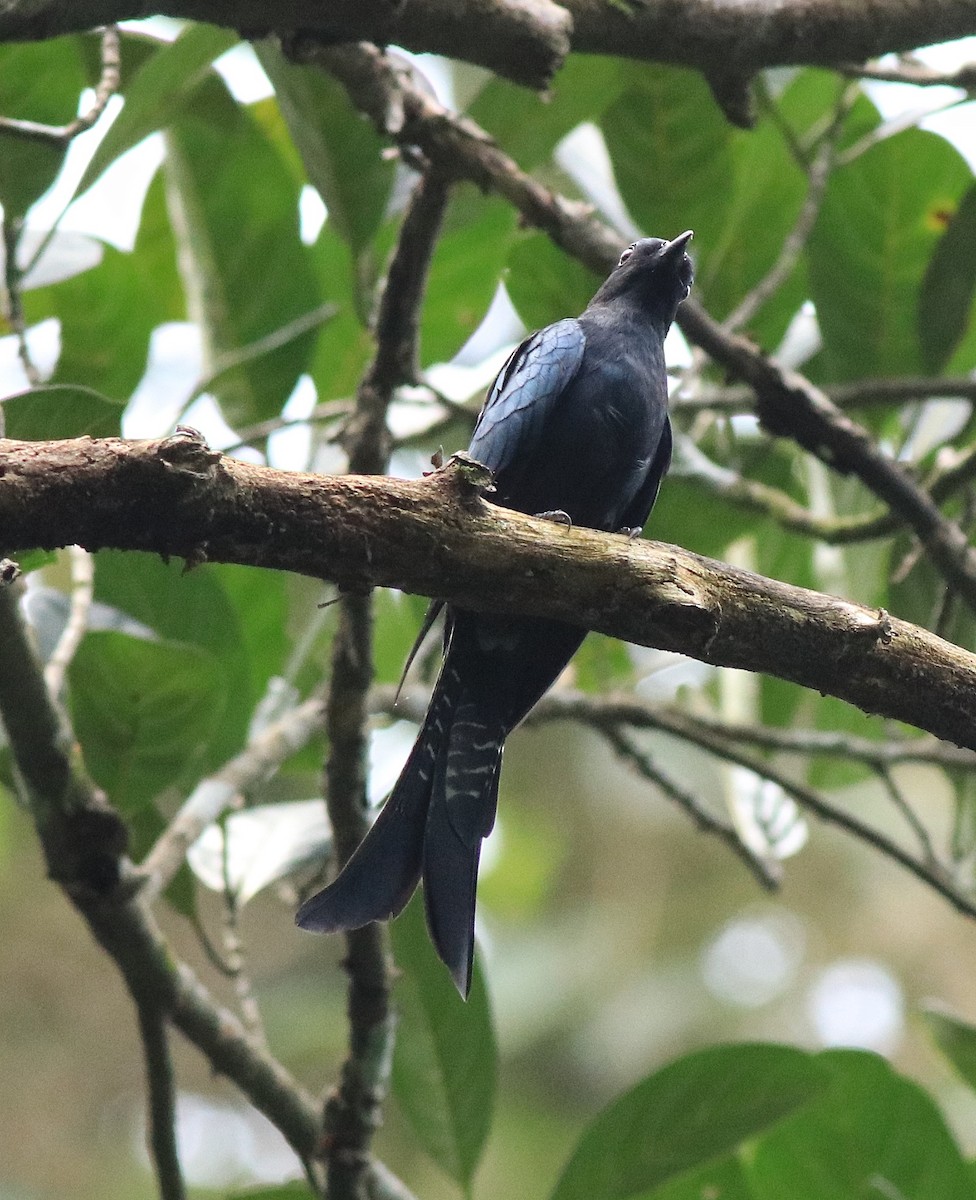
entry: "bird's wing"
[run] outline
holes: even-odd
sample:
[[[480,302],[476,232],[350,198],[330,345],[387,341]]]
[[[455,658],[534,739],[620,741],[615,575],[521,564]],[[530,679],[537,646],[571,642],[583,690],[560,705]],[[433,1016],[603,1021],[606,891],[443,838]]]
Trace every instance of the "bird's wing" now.
[[[517,459],[521,461],[531,458],[539,442],[543,426],[554,403],[579,370],[585,347],[585,335],[577,319],[566,319],[538,331],[520,344],[496,378],[478,420],[469,448],[470,454],[498,475]]]
[[[642,529],[655,503],[661,483],[670,465],[672,453],[672,434],[670,420],[666,415],[658,446],[644,482],[634,499],[630,504],[621,522],[621,527],[631,529]]]

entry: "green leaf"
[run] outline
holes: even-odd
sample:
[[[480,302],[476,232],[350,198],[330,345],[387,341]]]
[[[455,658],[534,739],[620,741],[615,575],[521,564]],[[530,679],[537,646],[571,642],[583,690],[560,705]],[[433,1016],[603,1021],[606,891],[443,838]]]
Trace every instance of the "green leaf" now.
[[[186,297],[177,263],[179,250],[167,203],[165,173],[161,171],[154,176],[144,198],[133,254],[134,263],[141,265],[143,292],[141,301],[147,309],[143,319],[150,330],[165,322],[186,320],[188,316]]]
[[[705,263],[721,241],[730,206],[734,179],[731,129],[713,101],[703,77],[687,70],[643,64],[624,66],[630,86],[604,114],[601,123],[619,189],[632,217],[646,234],[671,238],[689,227],[695,231],[695,258]]]
[[[614,59],[588,55],[570,57],[557,74],[550,88],[543,96],[493,75],[469,106],[469,115],[496,140],[515,161],[528,171],[549,159],[560,141],[581,123],[597,120],[620,93],[626,79]]]
[[[398,683],[408,656],[422,625],[428,602],[425,598],[379,588],[374,594],[374,605],[376,634],[374,642],[374,666],[377,682]],[[428,646],[436,645],[436,635],[432,634]]]
[[[600,277],[558,248],[543,234],[537,233],[518,238],[513,244],[509,255],[506,287],[516,309],[528,328],[536,329],[568,316],[574,316],[583,311],[602,281]]]
[[[393,1087],[397,1100],[424,1149],[467,1193],[490,1129],[496,1084],[496,1047],[484,979],[476,960],[470,997],[462,1002],[447,972],[434,953],[425,928],[422,902],[418,893],[391,928],[395,958],[404,975],[395,989],[400,1018],[393,1068]]]
[[[151,265],[136,255],[122,252],[106,244],[100,265],[48,288],[36,289],[25,298],[25,310],[32,322],[47,316],[57,316],[61,325],[61,352],[54,377],[57,381],[99,391],[121,402],[129,397],[144,373],[150,336],[156,315],[148,301],[146,282]]]
[[[17,563],[24,575],[53,564],[57,561],[58,555],[56,551],[38,550],[8,552],[7,556]]]
[[[944,225],[944,214],[955,210],[964,191],[971,185],[972,175],[962,156],[943,137],[913,128],[879,142],[832,175],[816,227],[808,245],[809,279],[824,341],[823,359],[830,376],[840,379],[916,373],[926,369],[918,328],[918,296],[923,276]]]
[[[926,367],[935,374],[943,368],[971,324],[974,294],[976,290],[976,183],[969,188],[948,222],[948,227],[938,243],[926,270],[919,293],[918,308],[918,331]]]
[[[923,1015],[935,1042],[960,1076],[972,1090],[976,1091],[976,1027],[952,1015],[943,1009],[929,1006],[924,1009]]]
[[[207,373],[224,366],[234,353],[306,316],[320,305],[322,298],[309,250],[300,243],[298,225],[299,183],[253,116],[236,105],[221,82],[208,77],[166,133],[168,154],[165,164],[171,207],[185,233],[182,264],[188,294],[202,323]],[[315,329],[285,340],[260,358],[246,360],[221,374],[214,390],[230,425],[244,425],[278,414],[307,365],[316,339]]]
[[[61,127],[76,118],[81,93],[90,82],[80,37],[62,37],[42,43],[0,45],[0,112],[6,117]],[[50,141],[23,138],[0,130],[0,201],[7,220],[23,216],[27,210],[49,187],[59,172],[67,149]]]
[[[225,683],[219,662],[212,655],[186,644],[144,640],[113,632],[91,632],[84,639],[69,670],[74,727],[92,775],[124,814],[139,809],[165,788],[191,778],[221,718]]]
[[[715,1047],[684,1057],[649,1077],[604,1110],[583,1134],[552,1196],[552,1200],[626,1200],[726,1154],[814,1100],[830,1082],[830,1075],[809,1054],[784,1046],[750,1044]]]
[[[668,1183],[646,1195],[642,1200],[754,1200],[754,1194],[740,1162],[734,1157],[713,1164]]]
[[[741,536],[757,530],[762,533],[773,526],[771,520],[758,524],[755,515],[702,488],[698,482],[673,470],[664,482],[645,530],[647,537],[679,545],[698,554],[721,558],[727,546]]]
[[[374,344],[360,317],[357,301],[357,278],[351,250],[327,221],[312,251],[314,263],[324,299],[337,305],[337,314],[319,334],[309,371],[315,381],[320,402],[353,394],[374,349]]]
[[[82,194],[97,180],[108,166],[150,134],[167,126],[182,110],[199,87],[210,76],[212,62],[237,43],[240,38],[233,31],[210,25],[193,23],[187,26],[173,42],[164,44],[140,66],[125,89],[123,109],[96,150],[76,189],[76,195]]]
[[[767,113],[752,131],[732,130],[728,136],[731,171],[727,214],[720,239],[713,252],[698,234],[691,248],[696,262],[696,294],[718,318],[726,316],[775,264],[800,211],[807,192],[807,181],[784,135],[783,124],[790,126],[801,139],[810,127],[822,121],[836,100],[839,84],[827,72],[801,72],[777,102],[777,120]],[[777,294],[749,321],[749,329],[766,344],[775,346],[805,296],[803,266],[798,266]]]
[[[275,89],[278,104],[302,160],[309,181],[325,202],[330,222],[357,257],[366,249],[383,221],[393,181],[395,164],[383,157],[384,141],[352,106],[343,87],[319,68],[296,66],[287,62],[276,43],[264,40],[254,45],[257,56]]]
[[[212,769],[241,748],[245,738],[251,713],[257,694],[240,617],[226,595],[218,572],[204,565],[185,573],[180,562],[165,563],[155,555],[130,552],[100,551],[95,558],[95,597],[152,628],[162,639],[195,645],[219,661],[223,672],[221,679],[225,689],[219,699],[220,721],[213,728],[213,741],[201,765]]]
[[[515,214],[510,205],[495,197],[485,196],[471,188],[457,189],[449,207],[444,234],[439,240],[432,259],[421,326],[421,352],[424,365],[450,360],[481,323],[501,279],[515,225]]]
[[[913,1200],[972,1200],[972,1186],[965,1163],[932,1099],[916,1084],[896,1074],[883,1057],[859,1051],[830,1051],[817,1056],[815,1062],[832,1073],[832,1085],[816,1102],[761,1139],[744,1164],[757,1200],[850,1200],[854,1197],[904,1197]]]
[[[90,388],[54,384],[38,387],[4,398],[3,406],[6,422],[6,437],[40,441],[89,435],[95,437],[119,436],[123,407]]]
[[[305,1183],[298,1181],[292,1181],[287,1183],[268,1187],[260,1187],[243,1191],[236,1191],[228,1195],[227,1200],[314,1200],[313,1194]]]
[[[61,352],[53,380],[88,387],[120,401],[128,400],[145,372],[151,333],[162,322],[185,318],[186,307],[176,264],[176,249],[163,194],[162,176],[158,174],[147,191],[134,250],[130,254],[101,243],[101,262],[93,268],[49,286],[33,289],[24,298],[25,313],[31,324],[54,315],[61,325]],[[67,433],[55,433],[50,436],[72,436]]]
[[[264,692],[270,677],[281,674],[291,642],[289,638],[289,592],[300,592],[304,598],[315,587],[310,580],[298,579],[285,573],[230,564],[213,564],[206,570],[221,589],[220,609],[223,614],[230,607],[229,617],[221,615],[219,628],[210,629],[205,624],[199,631],[216,652],[247,663],[250,669],[244,705],[250,707]],[[232,630],[232,639],[222,645],[217,639],[228,630]],[[306,616],[313,605],[306,599],[300,610]],[[210,601],[202,596],[203,602],[209,605]]]

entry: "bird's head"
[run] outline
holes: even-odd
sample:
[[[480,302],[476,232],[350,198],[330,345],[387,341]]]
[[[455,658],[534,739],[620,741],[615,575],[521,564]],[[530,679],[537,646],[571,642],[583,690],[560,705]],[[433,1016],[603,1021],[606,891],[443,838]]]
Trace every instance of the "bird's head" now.
[[[594,296],[593,304],[606,303],[620,298],[632,300],[642,308],[664,319],[669,326],[679,305],[689,295],[693,277],[693,264],[684,249],[694,234],[690,230],[669,241],[658,238],[644,238],[633,243],[623,251],[617,266]]]

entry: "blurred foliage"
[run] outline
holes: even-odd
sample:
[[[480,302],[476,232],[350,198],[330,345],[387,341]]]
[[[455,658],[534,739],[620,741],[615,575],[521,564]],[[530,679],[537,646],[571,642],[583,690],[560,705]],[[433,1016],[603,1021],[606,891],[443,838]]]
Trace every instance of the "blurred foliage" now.
[[[417,898],[393,927],[400,1029],[392,1076],[396,1107],[380,1149],[423,1195],[550,1194],[554,1200],[853,1200],[874,1195],[915,1200],[959,1200],[976,1194],[976,1178],[930,1092],[875,1054],[814,1049],[830,1042],[792,1012],[815,963],[861,950],[871,924],[913,1004],[926,935],[914,912],[936,903],[899,875],[884,883],[864,856],[828,838],[786,865],[789,903],[807,912],[808,960],[766,1001],[767,1023],[705,991],[695,957],[755,896],[730,857],[663,816],[662,794],[618,765],[597,738],[558,726],[513,738],[494,866],[487,861],[481,899],[490,954],[464,1007],[428,947]],[[109,181],[121,158],[151,134],[163,138],[163,161],[146,188],[134,246],[116,245],[105,230],[88,239],[85,269],[70,265],[78,244],[56,229],[41,229],[43,255],[25,239],[9,279],[22,294],[28,351],[42,322],[58,323],[56,363],[35,388],[12,368],[5,406],[8,436],[31,439],[118,435],[181,415],[205,385],[209,406],[195,411],[257,456],[300,469],[341,469],[336,437],[370,352],[375,289],[398,231],[410,177],[330,77],[290,64],[268,44],[257,53],[278,97],[243,103],[214,66],[236,35],[189,24],[171,44],[126,31],[122,48],[124,105],[67,193],[114,204]],[[700,76],[671,67],[573,57],[544,99],[498,80],[456,73],[470,95],[467,111],[519,164],[568,193],[601,204],[599,153],[582,174],[563,155],[566,137],[585,125],[606,152],[622,223],[665,237],[693,227],[698,297],[721,320],[779,264],[787,268],[747,321],[746,332],[768,351],[805,326],[806,351],[788,350],[819,384],[976,369],[976,184],[967,158],[938,133],[886,127],[868,92],[825,71],[780,72],[761,82],[759,124],[749,132],[729,127]],[[99,618],[72,661],[66,686],[75,731],[91,774],[129,821],[140,854],[194,787],[247,745],[248,735],[323,683],[334,621],[318,585],[270,573],[100,552],[93,568]],[[973,646],[973,622],[904,533],[846,546],[819,543],[720,493],[679,453],[649,528],[654,536],[799,584],[880,606]],[[433,261],[422,319],[421,367],[472,359],[471,339],[499,294],[511,304],[507,335],[479,334],[480,359],[499,351],[519,318],[529,329],[580,311],[599,282],[495,196],[457,184]],[[876,740],[900,733],[830,698],[812,696],[782,681],[700,672],[591,636],[568,676],[587,695],[629,689],[716,718]],[[264,896],[248,934],[272,1048],[316,1087],[342,1052],[340,973],[318,944],[276,959],[290,914]],[[788,496],[826,521],[875,509],[863,486],[830,475],[787,442],[770,443],[747,413],[675,406],[675,426],[717,465]],[[97,77],[95,39],[80,36],[0,49],[0,113],[63,124]],[[922,767],[898,777],[966,891],[973,890],[973,775]],[[858,412],[886,446],[920,469],[971,449],[974,422],[911,399]],[[758,752],[763,761],[904,838],[903,818],[873,767],[841,753],[829,758]],[[64,149],[0,133],[0,200],[10,234],[62,171]],[[735,778],[724,761],[671,737],[642,733],[638,747],[722,817],[735,809]],[[377,681],[395,683],[425,608],[418,599],[385,593],[375,600]],[[976,1145],[976,1029],[957,1017],[930,1011],[931,1035],[964,1080],[965,1144]],[[110,1184],[129,1150],[117,1136],[102,1179],[40,1183],[29,1195],[149,1195],[132,1163]],[[318,794],[319,741],[246,797],[269,805]],[[175,384],[151,349],[161,328],[191,320],[203,344],[190,385]],[[191,956],[200,949],[173,913],[220,924],[212,902],[185,871],[168,894],[174,940]],[[827,140],[833,169],[794,261],[782,249],[809,199],[810,165]],[[680,400],[727,382],[675,341]],[[445,413],[433,389],[416,402],[431,433],[408,435],[419,461],[436,448]],[[35,553],[21,562],[48,590],[70,591],[65,558]],[[304,1182],[241,1190],[231,1181],[198,1194],[291,1200],[310,1195]],[[4,1165],[17,1157],[16,1122],[0,1126],[0,1197],[26,1195]],[[4,939],[37,937],[33,913],[15,909],[22,880],[0,891],[16,912]],[[943,1102],[950,1086],[916,1046],[910,1065]],[[305,437],[287,446],[254,425],[286,414]],[[83,1024],[100,1004],[84,972],[70,975]],[[299,219],[312,188],[324,203],[327,220],[311,233]],[[949,509],[971,525],[974,497],[961,487]],[[314,422],[293,406],[309,382],[319,407]],[[414,673],[430,681],[437,654],[426,651]],[[24,835],[0,826],[0,850]],[[80,1080],[69,1078],[63,1093],[76,1106]],[[11,1051],[3,1076],[27,1069]],[[4,1107],[18,1111],[16,1081]]]

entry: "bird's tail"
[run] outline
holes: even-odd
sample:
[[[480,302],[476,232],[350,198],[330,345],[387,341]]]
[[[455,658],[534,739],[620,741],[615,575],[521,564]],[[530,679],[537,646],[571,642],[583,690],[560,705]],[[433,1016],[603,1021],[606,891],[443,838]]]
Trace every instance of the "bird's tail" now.
[[[437,767],[456,700],[456,690],[442,674],[423,727],[391,795],[364,839],[332,884],[303,902],[296,915],[297,926],[315,932],[337,932],[359,928],[373,921],[384,920],[399,913],[410,899],[421,877],[427,815]]]
[[[480,706],[462,697],[455,709],[443,751],[438,758],[426,825],[423,849],[424,896],[428,927],[438,955],[448,968],[461,995],[466,998],[470,988],[473,958],[476,892],[481,843],[493,827],[497,806],[497,794],[504,738],[507,731],[501,723],[485,719]]]
[[[481,844],[494,824],[502,749],[506,730],[502,722],[482,717],[481,706],[464,695],[457,672],[449,662],[443,669],[424,726],[387,803],[362,842],[333,883],[303,903],[296,916],[298,926],[316,932],[340,932],[398,915],[423,877],[427,922],[437,953],[448,968],[460,993],[466,997],[470,988],[473,958],[476,887]]]

